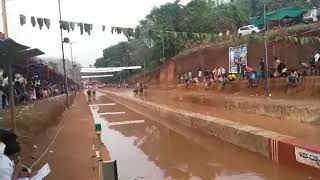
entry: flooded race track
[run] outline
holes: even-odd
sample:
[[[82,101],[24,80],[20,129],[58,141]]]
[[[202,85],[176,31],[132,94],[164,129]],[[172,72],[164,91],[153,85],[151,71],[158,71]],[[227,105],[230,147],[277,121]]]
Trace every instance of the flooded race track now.
[[[152,117],[152,120],[125,107],[98,93],[97,99],[92,102],[91,108],[95,121],[101,122],[103,126],[102,139],[106,146],[112,159],[118,161],[118,172],[120,180],[164,180],[168,179],[187,180],[262,180],[277,180],[288,179],[293,180],[318,179],[311,175],[298,169],[280,166],[256,154],[248,152],[230,144],[221,141],[211,136],[208,136],[196,131],[158,117]]]

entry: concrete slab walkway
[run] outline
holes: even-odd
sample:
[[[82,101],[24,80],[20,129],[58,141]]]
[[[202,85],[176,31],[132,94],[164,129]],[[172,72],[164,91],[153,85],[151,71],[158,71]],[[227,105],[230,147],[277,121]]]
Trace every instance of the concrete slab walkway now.
[[[77,179],[92,180],[97,179],[98,173],[97,174],[98,168],[97,160],[94,156],[96,152],[93,148],[93,144],[95,144],[95,134],[94,123],[93,118],[88,105],[85,95],[82,93],[77,95],[75,99],[74,103],[66,113],[65,113],[62,124],[63,127],[54,144],[52,148],[53,152],[55,152],[50,155],[50,159],[48,161],[51,167],[51,172],[47,179],[58,180],[56,179],[63,180]],[[102,154],[104,160],[108,160],[108,155],[105,150]]]

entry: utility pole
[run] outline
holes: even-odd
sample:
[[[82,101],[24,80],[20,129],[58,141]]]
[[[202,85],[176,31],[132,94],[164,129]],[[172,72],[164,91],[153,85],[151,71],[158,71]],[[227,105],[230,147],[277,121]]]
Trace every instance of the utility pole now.
[[[71,61],[72,63],[72,70],[73,76],[74,84],[76,84],[75,71],[75,61],[73,57],[73,51],[72,46],[73,42],[70,41],[69,45],[70,44]]]
[[[64,71],[64,83],[66,95],[66,106],[69,107],[69,100],[68,83],[67,74],[66,70],[66,66],[64,52],[64,44],[62,28],[60,27],[61,42],[62,52],[63,69]],[[58,0],[59,12],[59,18],[60,22],[62,20],[61,7],[61,3],[60,1],[62,0]]]
[[[268,49],[267,44],[268,40],[266,32],[267,31],[267,27],[266,10],[266,0],[264,0],[264,29],[265,27],[264,32],[264,40],[265,56],[265,92],[266,96],[269,96],[270,94],[269,78],[269,74],[268,57]]]

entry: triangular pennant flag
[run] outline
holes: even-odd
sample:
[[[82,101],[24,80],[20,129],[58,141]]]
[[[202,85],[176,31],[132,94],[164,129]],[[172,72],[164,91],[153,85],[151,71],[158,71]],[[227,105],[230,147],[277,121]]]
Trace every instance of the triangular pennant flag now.
[[[135,33],[135,38],[138,39],[140,38],[140,29],[137,27],[135,30],[134,35]]]
[[[116,30],[117,34],[121,34],[122,32],[122,28],[120,27],[116,27]]]
[[[113,34],[115,30],[115,27],[111,27],[111,33]]]
[[[20,23],[22,27],[24,24],[26,24],[26,16],[21,14],[20,15]]]
[[[44,18],[44,23],[46,26],[48,30],[50,27],[50,19]]]
[[[75,28],[75,22],[71,22],[70,20],[70,27],[73,32]]]
[[[91,35],[91,32],[93,28],[92,24],[90,24],[84,23],[84,29],[86,33],[87,31],[88,35]]]
[[[39,26],[39,27],[41,31],[44,23],[44,22],[43,18],[37,18],[37,22]]]
[[[125,28],[126,30],[126,37],[128,38],[133,37],[134,33],[133,29],[131,28]]]
[[[70,32],[70,25],[68,21],[60,21],[60,27],[61,29],[66,30],[69,32]]]
[[[77,23],[78,26],[80,30],[80,34],[83,35],[84,30],[83,23]]]
[[[31,23],[34,28],[36,24],[36,22],[35,17],[33,15],[31,18]]]

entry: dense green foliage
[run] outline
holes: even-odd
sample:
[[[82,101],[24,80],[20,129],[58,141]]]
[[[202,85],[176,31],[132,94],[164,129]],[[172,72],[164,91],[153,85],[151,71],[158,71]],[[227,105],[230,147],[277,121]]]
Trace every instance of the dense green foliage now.
[[[128,38],[128,42],[123,42],[105,49],[102,57],[96,60],[95,66],[99,67],[137,65],[143,65],[143,60],[147,58],[146,68],[149,70],[155,68],[161,64],[160,59],[164,56],[167,58],[177,55],[178,53],[194,44],[199,43],[199,40],[178,34],[164,33],[154,31],[151,35],[148,30],[174,31],[179,32],[210,33],[218,33],[228,30],[234,33],[241,26],[247,24],[249,17],[259,16],[263,14],[263,0],[231,0],[227,3],[221,3],[221,0],[191,0],[186,6],[180,5],[178,0],[173,3],[168,3],[159,7],[154,8],[140,23],[135,30],[136,33],[134,38]],[[266,0],[266,7],[267,11],[271,11],[279,9],[283,7],[292,7],[297,6],[310,8],[320,4],[320,0],[311,0],[308,2],[305,0]]]

